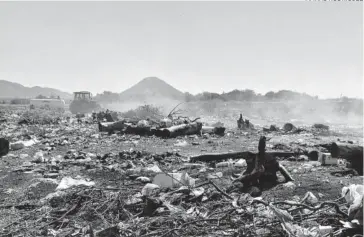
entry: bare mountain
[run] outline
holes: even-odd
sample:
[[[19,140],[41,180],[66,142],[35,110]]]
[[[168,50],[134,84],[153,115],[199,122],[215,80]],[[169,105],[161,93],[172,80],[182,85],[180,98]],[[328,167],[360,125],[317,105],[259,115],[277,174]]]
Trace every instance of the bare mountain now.
[[[142,80],[130,88],[120,93],[120,101],[129,101],[131,100],[136,101],[147,101],[155,99],[161,99],[182,100],[184,99],[184,94],[164,81],[156,77],[149,77]]]
[[[64,99],[68,99],[72,98],[72,94],[55,89],[51,88],[35,86],[36,87],[26,87],[18,83],[11,82],[4,80],[0,80],[0,98],[34,98],[39,95],[48,96],[54,95],[55,96],[59,96]]]

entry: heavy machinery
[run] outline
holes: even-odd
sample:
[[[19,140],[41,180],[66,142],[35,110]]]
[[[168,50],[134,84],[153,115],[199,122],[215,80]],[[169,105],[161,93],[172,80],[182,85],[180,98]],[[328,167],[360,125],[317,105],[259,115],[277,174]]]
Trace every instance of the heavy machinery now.
[[[69,107],[69,110],[74,114],[82,114],[94,112],[98,112],[101,108],[101,107],[97,102],[92,99],[92,95],[90,92],[86,91],[81,91],[79,92],[74,92],[74,99],[71,103]]]

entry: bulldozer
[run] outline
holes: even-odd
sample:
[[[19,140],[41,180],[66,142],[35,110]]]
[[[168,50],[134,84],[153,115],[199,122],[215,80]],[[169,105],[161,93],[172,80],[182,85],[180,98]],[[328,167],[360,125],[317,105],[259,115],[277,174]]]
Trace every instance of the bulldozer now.
[[[69,107],[70,112],[73,114],[82,114],[94,112],[97,112],[101,110],[101,106],[95,101],[92,99],[92,95],[90,92],[86,91],[80,91],[78,92],[74,92],[74,99],[71,103]]]

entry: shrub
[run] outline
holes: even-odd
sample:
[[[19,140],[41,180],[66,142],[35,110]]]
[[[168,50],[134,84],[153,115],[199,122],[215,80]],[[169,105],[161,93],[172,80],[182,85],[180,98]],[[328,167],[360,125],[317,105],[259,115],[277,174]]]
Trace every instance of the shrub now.
[[[163,113],[162,113],[160,108],[152,105],[150,105],[146,104],[148,105],[139,106],[138,108],[130,110],[126,112],[122,113],[122,117],[133,119],[139,119],[137,120],[147,119],[156,120],[160,119],[164,117]]]

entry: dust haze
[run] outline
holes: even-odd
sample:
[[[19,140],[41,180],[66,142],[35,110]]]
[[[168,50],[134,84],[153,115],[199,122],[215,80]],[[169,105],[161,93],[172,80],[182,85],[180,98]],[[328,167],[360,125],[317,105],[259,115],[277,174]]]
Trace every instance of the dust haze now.
[[[254,124],[260,126],[268,126],[272,124],[282,126],[284,123],[291,122],[299,126],[311,126],[315,123],[321,123],[326,124],[335,130],[355,132],[358,136],[362,136],[363,132],[363,104],[362,100],[354,100],[336,99],[330,100],[308,99],[302,99],[296,98],[289,101],[224,101],[216,99],[205,101],[193,101],[189,102],[164,98],[150,98],[144,101],[117,102],[103,105],[104,107],[114,111],[125,112],[147,104],[157,107],[166,115],[177,105],[181,103],[178,107],[181,111],[181,115],[195,118],[200,117],[203,122],[209,123],[220,122],[224,123],[226,127],[232,128],[236,127],[236,121],[241,113],[244,118],[248,119]]]

